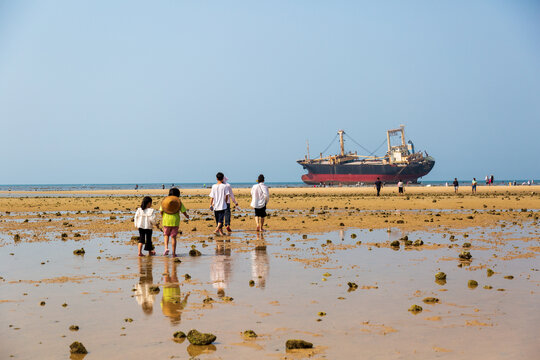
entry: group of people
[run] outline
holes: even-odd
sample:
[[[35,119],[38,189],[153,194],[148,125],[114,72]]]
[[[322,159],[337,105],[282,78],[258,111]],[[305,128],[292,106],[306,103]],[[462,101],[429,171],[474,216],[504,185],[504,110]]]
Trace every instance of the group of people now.
[[[176,245],[180,222],[180,213],[189,220],[186,208],[180,198],[180,190],[174,187],[169,190],[169,195],[163,199],[159,211],[164,239],[164,256],[171,255],[176,258]],[[225,236],[224,229],[231,234],[231,201],[237,207],[239,206],[228,180],[222,172],[217,172],[216,177],[216,182],[212,187],[210,193],[210,210],[213,211],[216,223],[214,234],[221,236]],[[152,207],[152,198],[145,195],[140,206],[137,210],[134,217],[134,225],[139,231],[138,255],[143,256],[143,250],[148,251],[148,255],[156,255],[152,241],[153,226],[159,227],[158,214]],[[267,215],[266,206],[269,200],[269,191],[265,183],[264,175],[260,174],[255,185],[251,189],[252,200],[251,205],[255,212],[256,232],[264,232],[264,220]],[[171,252],[169,248],[169,238],[171,242]]]

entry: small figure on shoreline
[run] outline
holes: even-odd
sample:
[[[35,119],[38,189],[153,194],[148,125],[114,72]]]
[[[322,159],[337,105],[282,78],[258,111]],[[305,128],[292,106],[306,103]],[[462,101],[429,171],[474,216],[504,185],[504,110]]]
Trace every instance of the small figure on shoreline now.
[[[459,183],[456,177],[453,182],[454,190],[456,194],[458,191],[459,185]]]
[[[397,184],[398,190],[399,195],[404,193],[404,184],[402,180],[400,178]]]
[[[255,211],[255,219],[257,227],[256,231],[260,232],[264,231],[264,218],[267,216],[266,211],[266,206],[269,200],[269,192],[268,188],[264,183],[265,179],[263,173],[258,176],[257,184],[253,185],[251,192],[252,197],[251,206]]]
[[[377,179],[375,183],[374,183],[377,193],[376,197],[377,196],[380,196],[380,192],[382,187],[382,182],[381,182],[379,177],[377,177]]]
[[[180,198],[180,190],[177,188],[171,188],[167,197],[162,200],[162,204],[160,208],[162,219],[165,249],[163,255],[166,256],[169,254],[168,242],[169,244],[169,236],[172,240],[172,256],[176,258],[176,243],[180,222],[180,211],[189,221],[189,216],[185,207]]]
[[[477,182],[476,178],[473,178],[472,185],[472,193],[475,194],[476,194],[477,186]]]
[[[494,185],[494,177],[492,174],[490,177],[490,185]]]
[[[214,211],[215,218],[216,222],[216,228],[213,234],[220,235],[225,235],[223,232],[223,226],[227,204],[229,197],[229,190],[227,186],[223,183],[224,179],[224,175],[221,171],[216,174],[217,183],[213,185],[209,196],[211,196],[210,209]]]
[[[143,256],[142,249],[144,244],[144,250],[149,252],[149,255],[155,255],[155,251],[153,249],[152,239],[153,227],[156,224],[155,211],[152,207],[152,200],[150,196],[145,196],[142,201],[141,206],[137,210],[134,217],[134,225],[139,231],[138,256]]]
[[[234,195],[232,188],[228,181],[228,179],[225,175],[223,182],[227,188],[228,192],[229,192],[229,196],[227,200],[227,208],[225,209],[224,224],[224,225],[226,229],[229,233],[233,233],[230,227],[231,221],[231,201],[236,205],[234,206],[239,207]]]

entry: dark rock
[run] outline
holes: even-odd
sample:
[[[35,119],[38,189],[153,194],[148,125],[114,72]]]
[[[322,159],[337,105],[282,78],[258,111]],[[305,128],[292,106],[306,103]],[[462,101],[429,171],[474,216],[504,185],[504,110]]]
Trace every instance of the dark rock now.
[[[255,281],[254,280],[250,280],[249,282],[249,286],[251,287],[255,286]]]
[[[427,297],[423,299],[423,302],[426,303],[438,303],[439,301],[439,299],[434,297]]]
[[[439,272],[435,274],[435,279],[438,280],[445,280],[446,278],[446,274],[443,272]]]
[[[184,276],[185,280],[190,280],[191,278],[191,276],[190,275],[186,273]]]
[[[88,352],[82,343],[75,341],[70,346],[70,350],[71,354],[87,354]]]
[[[512,275],[508,275],[503,277],[506,279],[514,279],[514,276]]]
[[[85,253],[85,252],[84,248],[80,248],[82,249],[77,249],[73,251],[73,254],[78,255],[84,255]]]
[[[189,255],[195,257],[197,256],[201,256],[202,255],[200,251],[196,249],[192,249],[189,251]]]
[[[187,337],[188,340],[191,344],[196,345],[209,345],[215,341],[216,340],[216,336],[212,334],[208,333],[201,333],[198,331],[194,329],[193,329],[188,332]]]
[[[462,246],[465,248],[470,248],[471,246],[471,244],[467,242],[465,242]]]
[[[247,330],[243,332],[243,336],[247,338],[256,338],[259,336],[252,330]]]
[[[394,247],[398,247],[398,249],[400,245],[399,241],[395,240],[391,242],[390,245],[390,246]]]
[[[349,288],[348,291],[353,291],[357,289],[358,287],[359,286],[355,283],[353,282],[349,282],[347,283]]]
[[[421,306],[417,305],[413,305],[407,310],[413,313],[414,314],[416,314],[422,312],[422,310],[423,310]]]
[[[475,280],[469,280],[468,283],[468,287],[472,289],[476,288],[478,286],[478,282]]]
[[[490,277],[495,273],[492,269],[487,269],[487,276]]]
[[[173,336],[176,339],[185,338],[186,336],[186,334],[185,333],[181,331],[178,331],[174,333]]]
[[[71,325],[69,328],[69,330],[73,331],[77,331],[79,330],[79,326],[75,325]]]
[[[424,244],[424,242],[420,239],[418,239],[414,241],[413,245],[416,246],[420,246]]]
[[[150,294],[157,294],[161,291],[160,290],[159,286],[150,286],[149,289]]]
[[[459,255],[459,258],[462,260],[470,260],[472,257],[473,256],[469,253],[471,252],[466,251],[462,251]]]
[[[302,349],[313,348],[313,344],[309,342],[302,340],[295,339],[291,339],[286,341],[286,349]]]

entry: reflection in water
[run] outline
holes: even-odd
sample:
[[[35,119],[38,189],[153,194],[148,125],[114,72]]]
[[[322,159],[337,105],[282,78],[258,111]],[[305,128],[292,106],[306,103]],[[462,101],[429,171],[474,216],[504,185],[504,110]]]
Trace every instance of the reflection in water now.
[[[163,294],[161,304],[162,311],[165,316],[169,317],[171,324],[176,325],[180,323],[181,319],[181,313],[186,305],[189,294],[188,292],[184,298],[185,299],[181,299],[181,293],[177,273],[177,263],[173,261],[174,259],[166,258],[164,263],[165,265],[163,276]],[[173,271],[168,271],[170,266]]]
[[[230,279],[232,270],[231,251],[231,247],[230,243],[221,241],[216,241],[215,255],[213,258],[210,271],[210,275],[213,286],[217,291],[218,297],[223,297],[225,294],[225,290],[228,286]]]
[[[198,356],[198,355],[211,353],[217,350],[216,346],[211,344],[212,345],[195,345],[191,344],[187,346],[187,350],[188,354],[192,357]]]
[[[340,229],[339,232],[339,236],[341,241],[344,241],[345,235],[345,234],[344,230]]]
[[[152,314],[155,295],[151,293],[149,288],[153,284],[152,267],[153,256],[149,256],[147,257],[138,257],[139,275],[139,282],[136,286],[135,298],[137,302],[141,307],[144,313],[148,315]]]
[[[259,288],[264,288],[266,284],[266,279],[268,275],[269,271],[269,263],[266,244],[263,234],[257,233],[257,239],[255,248],[252,252],[251,256],[252,262],[251,271],[252,269],[252,278]]]

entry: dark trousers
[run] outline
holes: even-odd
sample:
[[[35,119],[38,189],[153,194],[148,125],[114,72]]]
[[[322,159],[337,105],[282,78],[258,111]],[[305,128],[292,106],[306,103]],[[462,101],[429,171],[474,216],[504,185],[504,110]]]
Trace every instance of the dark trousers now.
[[[214,213],[217,225],[222,224],[224,219],[225,213],[226,210],[215,210]]]
[[[225,210],[224,221],[224,226],[230,226],[231,216],[231,204],[229,203],[228,202],[227,207]]]
[[[145,229],[139,228],[139,235],[140,233],[139,243],[145,244],[144,249],[146,251],[151,251],[153,250],[152,237],[152,229]]]
[[[377,192],[377,196],[380,196],[380,192],[381,188],[379,187],[376,188]]]

